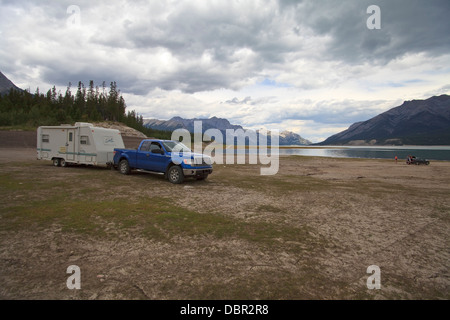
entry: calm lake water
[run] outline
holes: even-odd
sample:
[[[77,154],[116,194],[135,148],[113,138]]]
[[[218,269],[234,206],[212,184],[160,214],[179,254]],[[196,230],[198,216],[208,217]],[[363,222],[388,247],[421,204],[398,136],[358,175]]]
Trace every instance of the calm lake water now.
[[[330,146],[326,147],[291,148],[279,148],[279,155],[296,155],[309,156],[332,157],[355,158],[393,159],[397,156],[399,161],[406,160],[407,155],[412,155],[418,158],[422,158],[430,160],[445,160],[450,161],[450,146],[391,146],[387,147],[381,146],[335,146],[337,147]]]

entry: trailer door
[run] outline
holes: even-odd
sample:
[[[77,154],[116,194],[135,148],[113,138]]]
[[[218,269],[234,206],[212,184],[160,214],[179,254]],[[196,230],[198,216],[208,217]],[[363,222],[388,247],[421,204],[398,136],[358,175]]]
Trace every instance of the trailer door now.
[[[68,129],[67,133],[66,152],[66,160],[75,160],[75,130],[73,129]]]

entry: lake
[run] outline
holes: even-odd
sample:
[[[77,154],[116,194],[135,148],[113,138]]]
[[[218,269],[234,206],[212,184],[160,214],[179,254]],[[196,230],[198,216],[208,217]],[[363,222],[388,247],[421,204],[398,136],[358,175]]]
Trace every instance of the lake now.
[[[296,147],[282,146],[279,150],[279,155],[297,155],[308,156],[331,157],[354,158],[390,159],[394,159],[396,155],[400,161],[405,160],[408,155],[412,155],[418,158],[422,158],[430,160],[443,160],[450,161],[450,146],[325,146],[318,146]]]

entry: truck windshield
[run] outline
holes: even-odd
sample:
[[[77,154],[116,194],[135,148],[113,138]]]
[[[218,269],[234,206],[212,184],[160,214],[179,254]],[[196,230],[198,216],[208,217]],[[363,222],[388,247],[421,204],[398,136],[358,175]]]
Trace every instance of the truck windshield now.
[[[168,152],[172,152],[174,150],[178,152],[184,152],[188,153],[192,151],[186,146],[183,143],[175,141],[164,141],[163,144],[165,148]]]

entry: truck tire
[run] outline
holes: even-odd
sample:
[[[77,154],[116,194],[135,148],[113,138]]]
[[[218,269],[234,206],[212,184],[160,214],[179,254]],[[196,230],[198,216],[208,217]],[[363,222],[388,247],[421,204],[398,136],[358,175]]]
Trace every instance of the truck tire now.
[[[66,167],[67,165],[67,161],[66,163],[65,159],[60,159],[60,166],[62,167]]]
[[[119,169],[120,173],[125,174],[123,175],[127,175],[131,172],[129,164],[127,160],[124,159],[119,162]]]
[[[184,176],[182,168],[179,166],[174,165],[169,168],[167,174],[168,181],[175,184],[179,184],[183,182],[184,180]]]
[[[52,159],[53,161],[53,166],[58,167],[61,165],[60,159],[58,158],[54,158]]]

